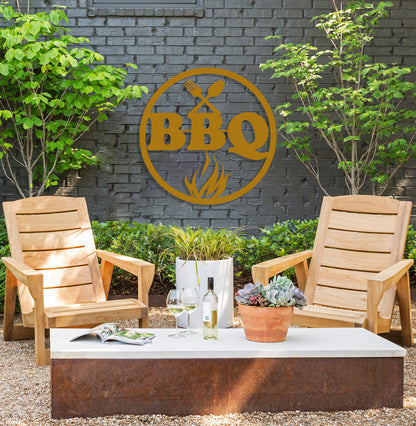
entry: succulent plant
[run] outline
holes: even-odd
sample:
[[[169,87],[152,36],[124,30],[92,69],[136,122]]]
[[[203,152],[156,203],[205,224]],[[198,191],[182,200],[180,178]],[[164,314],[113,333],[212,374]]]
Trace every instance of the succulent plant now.
[[[295,305],[294,306],[298,307],[300,309],[307,305],[307,300],[303,293],[298,287],[294,286],[293,285],[294,298],[296,301]]]
[[[289,278],[280,275],[274,277],[270,282],[268,286],[263,289],[261,293],[265,299],[269,302],[269,306],[295,306],[301,308],[306,304],[306,300],[301,290],[294,286],[292,282]]]
[[[264,287],[260,282],[255,284],[251,283],[246,284],[244,288],[238,291],[235,298],[240,304],[255,306],[274,307],[295,306],[301,309],[306,305],[307,301],[303,294],[303,292],[295,286],[289,278],[282,276],[275,276],[270,282],[268,286]]]
[[[253,284],[254,283],[249,283],[245,285],[243,289],[238,290],[238,291],[235,297],[238,303],[248,305],[252,304],[250,302],[251,297],[252,298],[256,298],[260,294],[263,289],[263,285],[259,283]]]

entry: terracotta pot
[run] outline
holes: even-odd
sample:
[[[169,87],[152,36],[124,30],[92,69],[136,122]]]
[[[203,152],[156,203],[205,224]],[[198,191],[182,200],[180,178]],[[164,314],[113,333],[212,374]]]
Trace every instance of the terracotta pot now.
[[[245,335],[248,340],[260,342],[279,342],[285,340],[293,312],[293,306],[285,307],[261,307],[238,304],[239,312],[243,322]]]

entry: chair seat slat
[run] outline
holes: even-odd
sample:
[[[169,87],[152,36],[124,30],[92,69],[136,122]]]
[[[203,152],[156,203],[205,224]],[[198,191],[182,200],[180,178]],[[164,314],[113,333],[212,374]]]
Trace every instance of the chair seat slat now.
[[[341,289],[334,287],[329,287],[317,285],[316,288],[313,303],[318,305],[322,305],[330,307],[362,311],[366,311],[367,307],[367,292],[363,291]]]
[[[321,266],[319,269],[319,273],[317,283],[324,286],[342,288],[353,290],[367,291],[367,280],[374,276],[376,273],[370,272],[356,271],[350,270],[331,268]]]
[[[391,264],[391,255],[388,253],[374,253],[355,251],[334,249],[330,248],[322,248],[322,255],[321,266],[332,267],[343,269],[373,272],[378,272],[385,268]]]
[[[82,285],[66,287],[54,288],[49,288],[44,290],[44,301],[45,307],[54,306],[58,304],[64,305],[71,304],[76,304],[89,303],[95,300],[94,286],[91,283],[86,285]]]
[[[327,247],[351,250],[373,252],[391,252],[393,247],[394,238],[394,234],[386,234],[368,233],[364,234],[361,232],[357,232],[342,230],[328,229],[325,238],[325,244]]]
[[[78,229],[55,231],[57,232],[47,232],[25,233],[20,234],[20,237],[23,251],[47,250],[68,248],[85,245],[90,235],[90,229],[84,229],[76,228]]]
[[[81,266],[77,266],[65,268],[54,269],[44,270],[42,271],[44,279],[44,288],[49,288],[64,287],[74,285],[81,285],[89,283],[92,283],[92,279],[89,267],[88,265],[83,265]]]
[[[354,213],[331,210],[328,226],[330,228],[344,230],[373,233],[393,234],[395,232],[396,228],[397,215],[380,215],[374,214]]]
[[[18,233],[46,232],[79,229],[80,229],[82,224],[81,223],[78,211],[73,211],[49,214],[19,215],[17,217]]]
[[[396,199],[385,197],[376,197],[369,195],[361,195],[359,196],[343,196],[333,197],[332,204],[332,208],[335,210],[347,211],[359,213],[390,214],[397,214],[399,210],[398,206],[398,202]],[[408,202],[406,203],[410,204],[412,203]]]
[[[24,263],[37,270],[63,268],[74,266],[88,265],[88,255],[94,255],[94,253],[88,253],[85,247],[78,247],[69,249],[41,251],[25,252],[23,256],[24,260]]]

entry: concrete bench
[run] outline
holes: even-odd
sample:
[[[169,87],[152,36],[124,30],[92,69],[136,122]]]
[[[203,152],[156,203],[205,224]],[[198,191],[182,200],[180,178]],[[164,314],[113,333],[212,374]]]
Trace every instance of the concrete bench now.
[[[290,328],[285,343],[261,343],[246,341],[243,329],[221,329],[218,341],[204,341],[200,329],[198,334],[181,339],[167,338],[172,329],[147,329],[157,335],[152,343],[141,347],[117,343],[101,343],[96,337],[70,342],[70,338],[79,333],[80,329],[51,329],[51,372],[52,418],[87,417],[126,414],[206,415],[258,411],[276,412],[291,410],[314,411],[352,410],[386,407],[401,408],[403,403],[403,364],[406,350],[362,328],[340,328],[318,329]]]

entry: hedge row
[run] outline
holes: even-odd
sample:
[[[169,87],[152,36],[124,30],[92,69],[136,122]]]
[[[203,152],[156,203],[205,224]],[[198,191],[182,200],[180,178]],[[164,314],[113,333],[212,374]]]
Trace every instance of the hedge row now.
[[[169,227],[163,225],[147,224],[132,222],[107,221],[107,222],[93,222],[92,226],[97,248],[111,251],[146,260],[155,264],[157,277],[161,281],[175,282],[175,269],[174,260],[175,254],[171,249],[171,243],[168,235]],[[295,220],[281,222],[261,229],[258,237],[246,234],[243,238],[242,246],[239,252],[234,256],[237,275],[249,275],[252,265],[268,259],[312,248],[315,236],[318,219],[301,221]],[[416,260],[416,231],[410,225],[405,250],[405,256]],[[3,217],[0,216],[0,256],[9,256],[9,246]],[[3,312],[5,268],[1,262],[0,267],[0,311]]]

